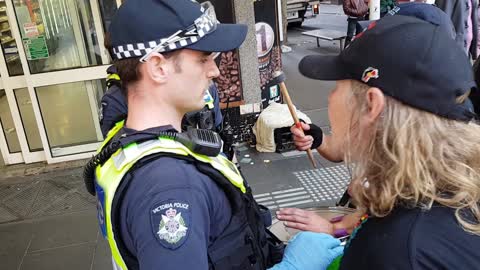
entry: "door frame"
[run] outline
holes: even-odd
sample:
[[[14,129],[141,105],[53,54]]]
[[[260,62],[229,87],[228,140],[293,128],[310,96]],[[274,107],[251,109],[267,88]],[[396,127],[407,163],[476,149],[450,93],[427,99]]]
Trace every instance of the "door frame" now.
[[[21,153],[9,153],[3,129],[0,133],[0,147],[4,160],[6,164],[39,162],[44,161],[51,163],[63,162],[91,157],[101,143],[93,143],[62,148],[62,156],[54,157],[52,154],[52,149],[48,141],[46,131],[35,89],[39,87],[53,85],[80,82],[86,82],[87,86],[94,80],[105,79],[107,74],[106,71],[110,63],[109,62],[108,52],[102,46],[104,39],[104,32],[99,4],[97,0],[89,0],[91,10],[99,46],[101,64],[96,66],[33,74],[30,71],[14,7],[13,0],[5,0],[8,19],[13,37],[17,46],[24,75],[18,76],[9,76],[7,65],[3,51],[0,54],[0,89],[5,89],[5,91],[21,148]],[[39,130],[40,137],[42,144],[44,150],[34,152],[30,151],[14,93],[15,89],[27,88],[32,104],[36,123]],[[99,134],[101,135],[98,120],[98,109],[96,109],[96,98],[91,94],[93,87],[88,87],[87,92],[97,135],[97,139],[100,139]]]

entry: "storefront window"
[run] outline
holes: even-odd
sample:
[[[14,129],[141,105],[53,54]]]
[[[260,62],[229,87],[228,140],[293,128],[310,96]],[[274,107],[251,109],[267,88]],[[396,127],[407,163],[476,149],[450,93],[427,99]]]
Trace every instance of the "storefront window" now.
[[[81,0],[18,0],[14,2],[15,10],[22,39],[27,57],[30,70],[32,74],[44,72],[91,66],[101,65],[100,49],[96,35],[97,31],[94,26],[93,18],[89,1]]]
[[[7,97],[4,90],[0,90],[0,120],[7,143],[9,152],[14,153],[21,152],[19,141],[17,135],[17,131],[14,125],[13,119],[11,113],[10,107],[7,100]]]
[[[39,151],[43,150],[42,142],[41,141],[39,132],[35,118],[32,104],[27,87],[25,88],[14,90],[15,97],[25,132],[26,137],[29,148],[31,152]]]
[[[94,143],[102,141],[103,139],[100,129],[98,117],[98,109],[100,105],[98,97],[102,95],[104,87],[104,80],[97,80],[47,86],[36,88],[36,93],[49,144],[51,148],[52,157],[55,157],[64,155],[63,148],[77,146],[84,144]],[[78,153],[82,152],[82,148],[78,148]]]
[[[15,42],[7,15],[7,10],[5,1],[0,1],[0,39],[5,58],[10,76],[23,75],[23,72],[20,59],[18,52],[18,49]]]

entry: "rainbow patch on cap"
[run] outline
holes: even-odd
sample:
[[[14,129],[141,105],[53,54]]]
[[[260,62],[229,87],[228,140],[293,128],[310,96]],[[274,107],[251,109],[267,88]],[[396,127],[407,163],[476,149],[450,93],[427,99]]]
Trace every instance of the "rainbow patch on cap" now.
[[[372,78],[376,79],[379,78],[379,73],[378,69],[372,67],[368,67],[364,72],[361,79],[364,83],[368,83]]]

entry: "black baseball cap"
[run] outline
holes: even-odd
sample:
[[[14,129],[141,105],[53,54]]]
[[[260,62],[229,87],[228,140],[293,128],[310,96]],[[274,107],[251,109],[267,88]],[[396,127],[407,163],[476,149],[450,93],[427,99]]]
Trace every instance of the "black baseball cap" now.
[[[109,33],[113,50],[113,58],[120,59],[143,56],[153,49],[157,47],[161,41],[181,30],[185,30],[192,26],[204,27],[204,29],[198,29],[197,35],[190,35],[190,38],[184,40],[171,43],[163,52],[186,48],[194,50],[209,52],[223,52],[232,50],[239,47],[246,38],[247,30],[247,26],[240,24],[224,24],[220,23],[215,19],[215,28],[211,28],[208,21],[197,23],[197,19],[204,15],[205,10],[201,4],[193,0],[127,0],[117,11],[109,27]]]
[[[351,79],[361,81],[371,86],[381,89],[384,94],[413,107],[450,119],[468,121],[475,117],[470,100],[459,104],[456,99],[476,87],[471,66],[467,56],[443,28],[435,24],[409,16],[396,15],[386,17],[370,25],[368,29],[360,34],[340,55],[332,56],[310,55],[302,59],[299,65],[300,72],[307,77],[319,80],[340,80]]]

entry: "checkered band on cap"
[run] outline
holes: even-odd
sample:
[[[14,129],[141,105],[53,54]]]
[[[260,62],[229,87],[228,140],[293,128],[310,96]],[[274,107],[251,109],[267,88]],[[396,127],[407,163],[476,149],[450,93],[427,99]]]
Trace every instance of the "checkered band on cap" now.
[[[167,52],[187,47],[197,42],[205,36],[215,30],[215,23],[208,16],[202,16],[195,21],[195,26],[192,31],[188,31],[186,37],[171,43],[167,43],[160,47],[157,51],[161,53],[163,52]],[[113,48],[113,52],[117,60],[135,57],[140,57],[145,55],[149,53],[162,43],[166,41],[166,37],[165,39],[155,40],[142,43],[121,45]],[[204,11],[202,6],[202,12]]]

